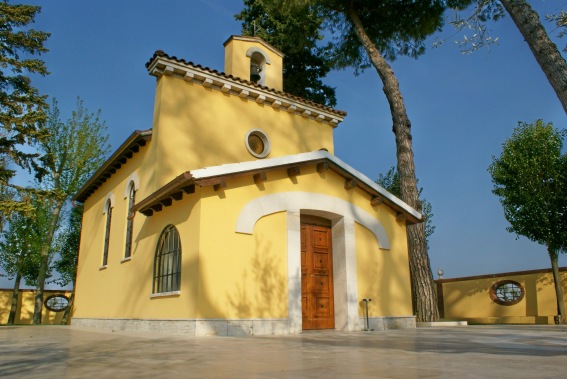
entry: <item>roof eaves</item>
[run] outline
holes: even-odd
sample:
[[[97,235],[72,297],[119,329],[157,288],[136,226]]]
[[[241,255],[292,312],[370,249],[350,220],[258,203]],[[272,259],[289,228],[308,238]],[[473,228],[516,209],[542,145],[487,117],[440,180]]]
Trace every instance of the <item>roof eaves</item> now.
[[[423,221],[423,216],[407,204],[371,180],[367,177],[338,158],[324,150],[269,159],[227,164],[199,169],[184,173],[173,180],[135,206],[133,210],[138,211],[146,215],[150,215],[162,209],[162,205],[171,205],[172,194],[177,194],[175,200],[179,200],[181,191],[188,193],[194,192],[194,186],[191,190],[190,185],[199,185],[200,187],[221,185],[226,177],[235,177],[247,175],[253,175],[272,170],[286,168],[308,164],[318,164],[324,162],[329,162],[331,169],[348,180],[353,179],[357,185],[374,197],[378,197],[393,209],[408,216],[407,223],[418,223]]]
[[[173,200],[181,200],[183,196],[183,193],[190,194],[194,192],[194,180],[192,174],[189,172],[185,172],[180,175],[138,203],[132,208],[128,217],[133,218],[136,212],[140,212],[147,216],[151,216],[156,211],[161,211],[163,206],[167,207],[171,205]]]
[[[334,109],[291,94],[268,87],[206,67],[169,55],[158,49],[146,64],[147,69],[151,75],[158,77],[164,75],[177,76],[181,79],[214,88],[218,87],[224,92],[234,94],[262,104],[270,105],[275,108],[282,109],[321,121],[328,121],[335,127],[345,118],[346,112]],[[322,117],[321,112],[333,115],[333,119]],[[302,109],[295,109],[298,107],[288,102],[299,104]],[[196,78],[197,74],[189,71],[196,70],[200,77]],[[215,84],[209,77],[218,80]]]
[[[137,130],[132,133],[110,157],[106,161],[91,177],[72,198],[72,201],[84,202],[92,193],[124,164],[132,157],[134,153],[138,152],[141,146],[145,146],[147,142],[151,140],[152,134],[152,129],[147,130]]]
[[[260,160],[209,167],[191,171],[196,181],[202,180],[206,178],[219,177],[240,172],[245,172],[254,170],[259,171],[269,169],[281,168],[283,166],[289,166],[308,163],[317,163],[323,160],[327,160],[332,164],[336,171],[340,171],[344,177],[355,179],[359,185],[363,185],[367,192],[375,194],[380,196],[395,208],[408,214],[414,218],[416,222],[420,222],[423,217],[420,213],[357,170],[337,157],[323,150],[292,155],[264,160]]]

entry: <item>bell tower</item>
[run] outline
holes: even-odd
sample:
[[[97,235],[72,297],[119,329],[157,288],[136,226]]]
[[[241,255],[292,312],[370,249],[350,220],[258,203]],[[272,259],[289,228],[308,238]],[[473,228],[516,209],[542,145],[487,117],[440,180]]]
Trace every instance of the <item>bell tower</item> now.
[[[224,70],[225,74],[229,75],[253,82],[257,84],[281,91],[283,90],[283,54],[272,46],[258,37],[242,36],[232,36],[224,43],[225,51],[225,65]]]

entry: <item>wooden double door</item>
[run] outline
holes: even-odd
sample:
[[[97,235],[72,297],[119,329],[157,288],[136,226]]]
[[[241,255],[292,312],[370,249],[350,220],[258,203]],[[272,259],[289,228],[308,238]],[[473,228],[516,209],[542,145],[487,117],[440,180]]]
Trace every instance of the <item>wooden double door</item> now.
[[[319,329],[334,329],[335,325],[334,318],[334,308],[332,246],[331,228],[323,222],[310,222],[302,219],[301,230],[301,267],[302,279],[301,283],[302,297],[302,321],[304,330]]]

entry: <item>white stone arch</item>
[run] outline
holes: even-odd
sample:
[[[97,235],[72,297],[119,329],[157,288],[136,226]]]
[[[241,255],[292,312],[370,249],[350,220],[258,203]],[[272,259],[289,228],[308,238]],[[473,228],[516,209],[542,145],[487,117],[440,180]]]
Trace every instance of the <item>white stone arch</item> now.
[[[266,77],[266,66],[270,64],[269,55],[261,49],[257,47],[252,47],[247,50],[246,56],[250,58],[250,80],[256,83],[261,85],[265,85]],[[259,79],[254,79],[252,73],[254,72],[259,75]]]
[[[235,231],[239,233],[252,234],[256,222],[262,217],[279,212],[286,211],[287,219],[288,300],[288,319],[289,333],[293,334],[302,333],[301,255],[300,214],[311,214],[321,216],[332,220],[332,235],[335,329],[345,331],[354,331],[362,329],[362,323],[358,313],[359,306],[356,261],[356,245],[355,222],[361,224],[373,233],[381,249],[390,249],[390,242],[382,224],[367,212],[351,203],[335,197],[316,193],[304,192],[285,192],[260,197],[249,202],[241,210],[237,219]]]
[[[115,203],[115,197],[113,193],[111,192],[106,195],[103,205],[103,209],[101,213],[106,214],[108,209],[107,206],[107,205],[110,200],[110,208],[113,208]]]
[[[257,47],[252,47],[248,49],[246,53],[246,56],[250,58],[253,54],[254,53],[259,53],[264,56],[265,62],[267,64],[271,64],[269,57],[269,55],[263,50]]]
[[[328,212],[351,219],[360,224],[372,232],[376,238],[381,249],[390,249],[390,242],[385,230],[379,221],[374,217],[364,210],[349,202],[335,197],[316,193],[306,192],[284,192],[263,196],[255,199],[246,204],[241,210],[237,219],[235,231],[239,233],[249,234],[253,234],[253,230],[256,223],[262,217],[279,212],[293,210],[311,210],[323,212]]]
[[[128,198],[130,193],[130,187],[133,183],[134,187],[134,191],[138,191],[139,187],[139,181],[138,176],[136,172],[135,172],[130,175],[130,176],[126,182],[126,185],[124,191],[124,199]]]

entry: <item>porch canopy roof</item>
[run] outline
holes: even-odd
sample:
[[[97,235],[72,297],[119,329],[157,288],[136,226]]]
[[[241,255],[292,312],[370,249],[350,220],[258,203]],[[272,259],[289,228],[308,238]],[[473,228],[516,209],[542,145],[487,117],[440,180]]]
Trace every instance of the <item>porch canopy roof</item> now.
[[[183,194],[190,194],[195,192],[195,184],[201,187],[212,186],[216,191],[227,187],[227,179],[244,176],[253,176],[255,183],[267,180],[267,172],[278,169],[287,169],[288,176],[297,176],[301,174],[301,166],[316,165],[319,173],[330,169],[345,179],[344,188],[348,190],[358,187],[370,195],[370,201],[373,206],[383,203],[397,211],[399,220],[404,220],[409,224],[423,222],[424,218],[420,213],[361,173],[335,156],[323,150],[275,158],[214,166],[185,172],[180,175],[141,201],[133,207],[129,218],[134,217],[135,213],[139,212],[149,217],[183,198]]]

